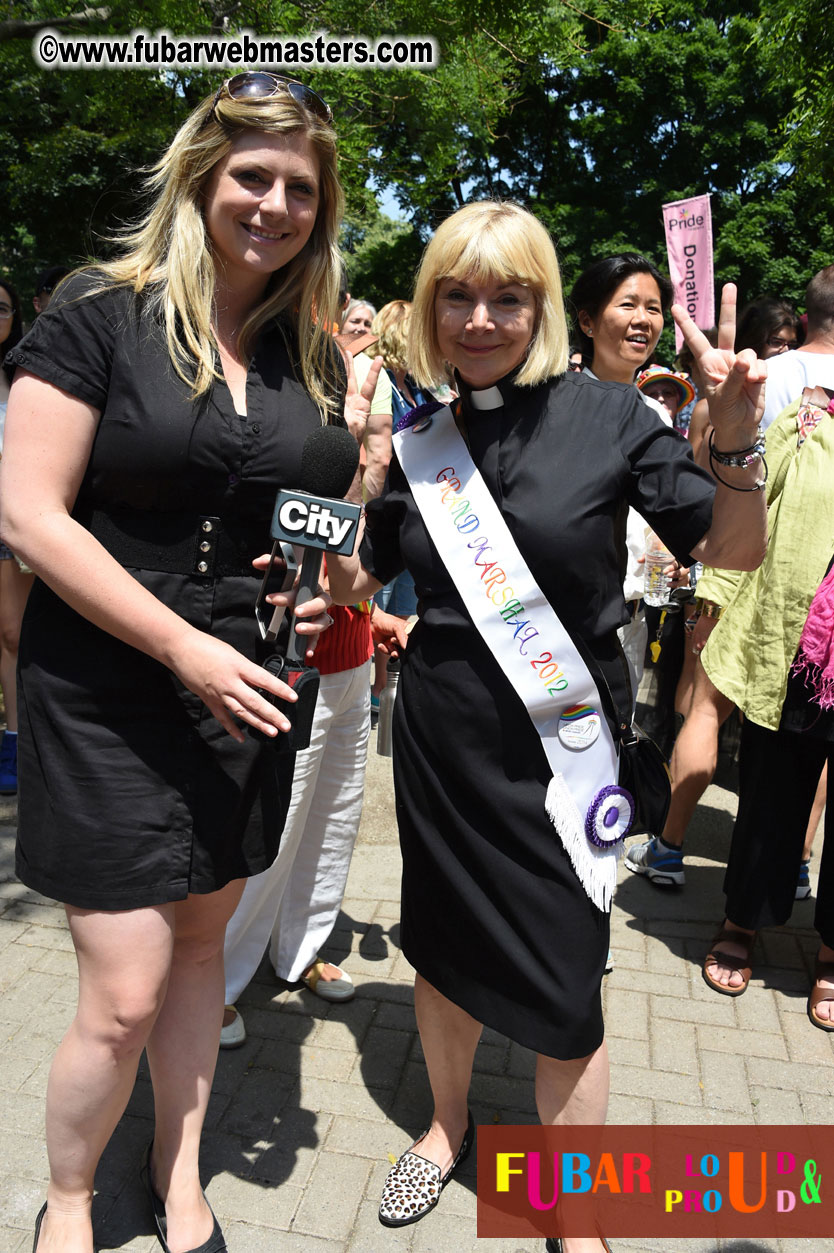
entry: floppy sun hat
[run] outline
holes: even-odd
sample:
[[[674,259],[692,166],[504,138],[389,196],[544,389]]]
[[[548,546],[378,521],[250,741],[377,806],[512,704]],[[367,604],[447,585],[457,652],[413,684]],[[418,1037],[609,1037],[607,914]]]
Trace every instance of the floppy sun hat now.
[[[695,388],[686,373],[672,371],[667,368],[657,364],[652,364],[637,375],[636,386],[642,390],[652,383],[667,380],[674,383],[678,390],[680,395],[679,409],[692,402],[696,397]]]

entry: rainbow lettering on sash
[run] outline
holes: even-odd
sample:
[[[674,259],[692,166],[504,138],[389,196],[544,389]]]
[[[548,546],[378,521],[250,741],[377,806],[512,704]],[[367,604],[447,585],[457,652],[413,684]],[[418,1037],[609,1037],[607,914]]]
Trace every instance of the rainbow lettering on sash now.
[[[508,576],[497,558],[488,557],[494,550],[489,538],[482,531],[483,524],[478,516],[470,510],[470,503],[462,493],[462,485],[452,466],[447,466],[438,472],[435,480],[440,490],[440,501],[447,509],[459,534],[470,536],[466,548],[472,551],[472,560],[479,571],[485,594],[505,625],[513,630],[513,638],[517,641],[519,655],[527,659],[527,647],[540,633],[526,613],[525,608],[508,584]],[[561,666],[550,651],[544,651],[537,657],[529,659],[529,663],[550,696],[559,698],[568,686],[568,681]]]

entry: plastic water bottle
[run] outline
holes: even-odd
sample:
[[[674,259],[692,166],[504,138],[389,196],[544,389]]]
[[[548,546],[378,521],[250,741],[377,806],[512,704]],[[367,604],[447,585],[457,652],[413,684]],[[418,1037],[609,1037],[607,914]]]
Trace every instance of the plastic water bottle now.
[[[387,680],[386,685],[379,697],[379,716],[377,730],[377,754],[389,757],[393,755],[393,741],[392,734],[393,714],[400,674],[400,662],[398,658],[390,657],[387,663]]]
[[[658,536],[647,530],[644,572],[644,600],[646,605],[656,607],[667,605],[670,599],[671,579],[665,568],[675,560]]]

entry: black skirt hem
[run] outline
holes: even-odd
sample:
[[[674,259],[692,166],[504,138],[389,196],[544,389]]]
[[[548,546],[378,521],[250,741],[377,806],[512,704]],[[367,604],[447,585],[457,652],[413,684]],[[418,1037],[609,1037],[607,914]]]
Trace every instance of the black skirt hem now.
[[[544,1030],[540,1014],[532,1014],[528,1007],[514,1003],[495,989],[470,983],[462,984],[448,964],[434,965],[424,960],[425,954],[413,952],[407,936],[401,936],[401,949],[406,958],[419,974],[447,999],[485,1026],[497,1031],[512,1041],[537,1053],[563,1061],[577,1060],[593,1053],[602,1045],[604,1038],[604,1025],[600,1008],[595,1020],[582,1024],[567,1025],[562,1029]]]
[[[233,881],[251,877],[267,869],[271,863],[265,860],[263,865],[251,865],[239,874],[232,873],[223,878],[210,881],[194,878],[160,882],[156,884],[128,887],[121,891],[111,890],[95,891],[84,885],[68,885],[39,872],[26,864],[18,851],[15,870],[16,876],[23,885],[48,898],[70,907],[103,912],[120,912],[179,902],[187,899],[189,895],[209,895],[219,891]]]

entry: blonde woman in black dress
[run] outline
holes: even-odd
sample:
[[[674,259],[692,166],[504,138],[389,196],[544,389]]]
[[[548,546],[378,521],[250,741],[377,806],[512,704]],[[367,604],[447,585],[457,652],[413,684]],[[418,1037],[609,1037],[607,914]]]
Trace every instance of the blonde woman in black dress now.
[[[327,327],[335,312],[339,274],[337,236],[342,207],[330,110],[317,94],[272,74],[246,73],[229,79],[188,118],[152,176],[154,203],[120,259],[72,277],[17,350],[2,476],[3,536],[38,573],[21,639],[21,785],[18,872],[24,883],[65,903],[80,973],[79,1009],[53,1061],[46,1104],[50,1183],[35,1235],[35,1253],[93,1253],[92,1183],[97,1162],[129,1099],[142,1049],[148,1050],[157,1122],[144,1173],[161,1245],[173,1253],[219,1253],[227,1246],[199,1185],[198,1153],[223,1016],[223,936],[247,877],[272,864],[288,803],[293,761],[246,732],[255,729],[274,739],[289,726],[285,714],[261,693],[292,700],[290,690],[259,666],[253,606],[259,583],[251,561],[264,551],[277,486],[298,486],[305,439],[328,421],[342,423],[343,379]],[[300,610],[311,636],[326,625],[321,597]],[[368,401],[354,395],[350,401],[361,425]]]
[[[415,1008],[434,1101],[431,1125],[389,1173],[379,1215],[385,1226],[403,1226],[428,1214],[473,1140],[466,1096],[483,1023],[537,1052],[536,1101],[542,1123],[601,1123],[607,1110],[608,1073],[599,990],[608,946],[608,913],[593,902],[544,807],[552,773],[530,716],[474,621],[454,575],[455,555],[437,547],[399,456],[393,457],[383,496],[368,506],[365,536],[358,557],[330,563],[331,590],[338,601],[371,594],[406,566],[414,576],[421,614],[405,653],[394,721],[397,809],[403,855],[402,948],[416,969]],[[449,363],[461,396],[451,410],[425,416],[445,431],[455,424],[519,551],[561,622],[606,680],[619,707],[627,706],[625,671],[615,632],[627,617],[622,595],[625,512],[632,503],[680,558],[756,567],[765,546],[763,493],[717,487],[694,464],[685,444],[648,408],[634,388],[567,371],[568,343],[557,260],[546,230],[519,206],[487,202],[467,205],[442,224],[426,250],[416,282],[409,356],[417,382],[428,383]],[[707,372],[718,448],[734,450],[751,444],[763,398],[763,371],[753,357],[738,360],[728,346],[716,352],[684,316],[685,329]],[[602,1241],[565,1239],[565,1253],[600,1253]],[[403,439],[427,439],[428,426],[418,409]],[[729,469],[725,477],[740,489],[752,487],[753,470]],[[731,344],[732,292],[727,292],[721,344]]]

